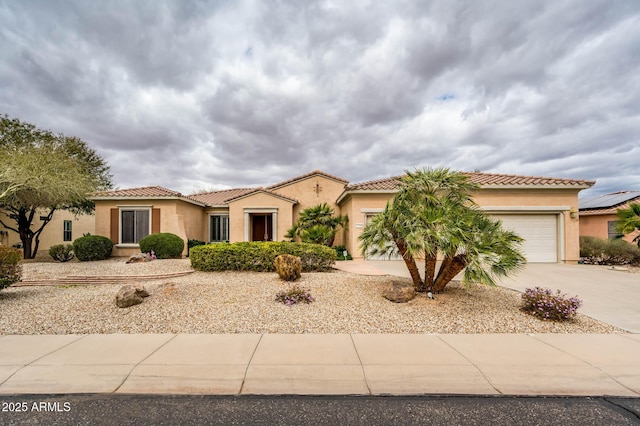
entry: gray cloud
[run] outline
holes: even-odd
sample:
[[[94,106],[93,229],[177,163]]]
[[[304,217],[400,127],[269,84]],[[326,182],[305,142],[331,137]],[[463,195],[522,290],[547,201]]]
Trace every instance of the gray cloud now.
[[[83,138],[111,163],[115,184],[122,187],[158,184],[185,192],[216,187],[266,185],[318,168],[354,181],[395,175],[414,167],[445,165],[456,169],[594,179],[599,183],[590,193],[639,188],[640,82],[636,74],[640,63],[640,7],[636,1],[571,0],[534,2],[485,1],[429,2],[406,0],[391,2],[202,1],[12,2],[0,0],[0,111],[48,129]]]

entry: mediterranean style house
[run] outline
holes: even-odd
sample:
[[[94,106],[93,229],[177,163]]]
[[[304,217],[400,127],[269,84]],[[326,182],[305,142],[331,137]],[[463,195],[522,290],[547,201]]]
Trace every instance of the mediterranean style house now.
[[[337,235],[335,245],[344,245],[354,258],[362,258],[358,238],[366,224],[372,217],[381,212],[397,191],[398,177],[394,177],[352,184],[345,179],[317,170],[265,187],[228,189],[193,195],[186,195],[158,186],[116,190],[96,193],[91,198],[95,203],[95,234],[111,238],[114,243],[114,256],[127,256],[139,251],[138,240],[151,233],[166,232],[177,234],[185,240],[194,239],[207,242],[282,241],[286,232],[294,223],[303,209],[325,202],[334,209],[336,214],[349,216],[349,226]],[[576,263],[579,259],[578,192],[594,185],[593,181],[472,172],[466,174],[481,187],[474,195],[475,202],[490,215],[503,221],[504,226],[514,230],[525,239],[523,247],[529,262],[553,262]]]

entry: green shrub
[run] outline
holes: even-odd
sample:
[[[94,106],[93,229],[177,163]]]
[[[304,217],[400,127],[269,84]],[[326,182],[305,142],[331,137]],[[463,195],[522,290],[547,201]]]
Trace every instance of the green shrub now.
[[[188,250],[187,253],[187,257],[189,257],[190,252],[191,248],[202,245],[204,245],[207,243],[206,242],[198,240],[193,239],[189,239],[187,243]]]
[[[65,245],[60,244],[50,247],[49,251],[49,255],[56,261],[61,262],[67,262],[75,257],[73,250],[73,245],[69,244]]]
[[[322,271],[330,270],[336,258],[335,250],[325,246],[315,244],[288,242],[239,242],[237,243],[217,243],[194,247],[191,252],[191,266],[195,269],[203,271],[241,270],[263,272],[275,272],[274,260],[279,254],[290,254],[301,259],[303,272]]]
[[[284,254],[277,256],[274,262],[274,267],[280,278],[286,281],[294,281],[300,278],[302,270],[302,263],[299,257],[287,254]]]
[[[0,290],[9,286],[21,280],[22,274],[22,264],[21,266],[22,255],[21,251],[16,249],[0,245]]]
[[[177,235],[170,233],[155,233],[147,236],[141,239],[139,243],[140,249],[142,253],[148,253],[155,252],[156,259],[180,258],[184,247],[184,241]]]
[[[580,239],[580,255],[583,262],[589,264],[617,265],[636,264],[640,261],[640,251],[637,246],[620,239],[610,240],[606,240],[594,237],[582,236]]]
[[[102,236],[89,234],[75,240],[73,243],[73,249],[76,257],[81,261],[90,261],[103,260],[109,258],[111,255],[113,247],[113,243],[109,238]]]
[[[607,259],[608,264],[616,265],[636,264],[640,258],[640,251],[637,246],[621,239],[616,239],[608,242],[605,248],[604,253]]]
[[[346,248],[343,244],[339,246],[335,246],[334,248],[336,252],[337,259],[336,260],[340,261],[349,260],[353,260],[352,256],[351,256],[348,252],[346,258],[344,255],[345,250],[346,252]]]

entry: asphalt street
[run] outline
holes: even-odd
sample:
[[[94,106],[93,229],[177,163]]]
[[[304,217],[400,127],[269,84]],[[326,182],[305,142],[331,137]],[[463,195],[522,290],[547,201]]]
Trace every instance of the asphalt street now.
[[[579,425],[640,425],[640,398],[578,397],[441,396],[379,397],[339,396],[324,397],[302,396],[226,396],[120,395],[96,394],[92,395],[28,395],[0,396],[0,424],[7,425],[43,424],[50,425],[196,425],[200,424],[219,425]]]

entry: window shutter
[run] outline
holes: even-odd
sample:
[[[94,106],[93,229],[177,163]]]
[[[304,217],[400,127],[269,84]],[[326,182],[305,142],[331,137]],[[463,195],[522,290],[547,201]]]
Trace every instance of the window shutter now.
[[[119,244],[119,208],[112,208],[110,211],[110,238],[114,244]]]
[[[160,209],[158,208],[153,208],[152,211],[152,233],[159,233],[160,231]]]

